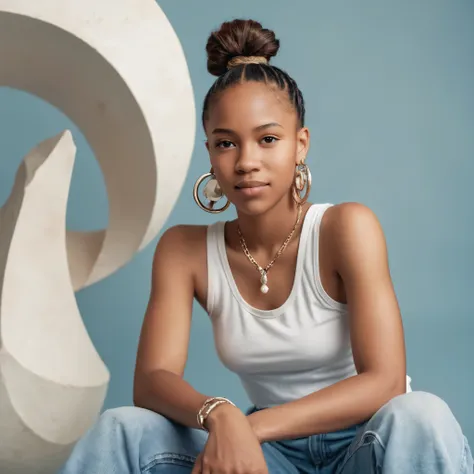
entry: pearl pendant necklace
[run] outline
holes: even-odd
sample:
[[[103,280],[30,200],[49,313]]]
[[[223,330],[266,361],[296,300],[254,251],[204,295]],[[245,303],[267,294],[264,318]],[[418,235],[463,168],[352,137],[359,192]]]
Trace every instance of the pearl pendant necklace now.
[[[285,240],[273,259],[265,268],[261,267],[251,254],[248,248],[244,237],[239,226],[237,226],[237,230],[239,235],[241,247],[244,253],[252,264],[256,267],[260,274],[260,284],[261,282],[260,290],[262,294],[267,294],[269,290],[268,281],[268,277],[267,275],[269,270],[280,256],[286,248],[290,241],[300,221],[301,216],[302,212],[302,206],[299,204],[297,218],[292,230]]]
[[[267,276],[267,272],[263,269],[261,271],[261,276],[260,280],[261,284],[260,291],[264,294],[268,293],[269,289],[269,288],[267,285],[268,280]]]

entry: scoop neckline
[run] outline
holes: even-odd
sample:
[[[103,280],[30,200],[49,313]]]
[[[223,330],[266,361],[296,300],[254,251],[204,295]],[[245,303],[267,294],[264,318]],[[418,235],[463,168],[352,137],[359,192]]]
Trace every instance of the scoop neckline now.
[[[228,221],[221,221],[218,237],[218,249],[226,277],[235,299],[250,313],[260,318],[275,318],[284,313],[287,308],[293,301],[301,280],[301,274],[308,235],[310,222],[313,217],[312,213],[317,209],[317,204],[312,204],[308,209],[303,220],[300,238],[298,243],[297,258],[293,282],[290,292],[286,300],[278,307],[274,309],[268,310],[257,308],[249,304],[243,297],[237,285],[231,269],[227,253],[225,238],[225,227]]]

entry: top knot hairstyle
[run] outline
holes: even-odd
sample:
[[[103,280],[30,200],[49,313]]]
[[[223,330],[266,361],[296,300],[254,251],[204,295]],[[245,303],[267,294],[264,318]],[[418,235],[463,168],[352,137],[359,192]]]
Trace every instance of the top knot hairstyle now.
[[[211,33],[206,46],[208,72],[218,77],[208,92],[204,100],[202,120],[205,123],[212,97],[238,83],[252,81],[270,84],[287,93],[290,102],[295,108],[298,118],[299,126],[304,126],[305,116],[305,110],[303,96],[296,83],[286,72],[275,66],[269,64],[271,58],[277,55],[280,44],[273,31],[264,28],[257,21],[236,19],[232,21],[223,23],[219,29]]]

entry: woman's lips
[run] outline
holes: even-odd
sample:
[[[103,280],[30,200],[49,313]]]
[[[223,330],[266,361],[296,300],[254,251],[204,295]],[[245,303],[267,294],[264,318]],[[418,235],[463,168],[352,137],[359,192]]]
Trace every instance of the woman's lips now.
[[[241,194],[245,196],[256,196],[260,194],[266,190],[269,186],[268,184],[264,183],[245,183],[245,185],[238,185],[236,186],[236,190]]]

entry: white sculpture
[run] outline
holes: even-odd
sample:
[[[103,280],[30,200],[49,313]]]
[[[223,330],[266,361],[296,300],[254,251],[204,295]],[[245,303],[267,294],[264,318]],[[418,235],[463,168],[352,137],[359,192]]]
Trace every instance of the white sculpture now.
[[[0,213],[0,473],[54,473],[67,456],[72,446],[91,424],[101,409],[107,387],[109,374],[87,335],[76,305],[74,291],[94,283],[116,271],[156,236],[173,207],[183,185],[194,145],[195,115],[193,92],[185,58],[178,39],[165,15],[153,0],[41,0],[0,0],[0,85],[25,90],[46,100],[66,113],[81,129],[93,150],[103,172],[109,198],[109,227],[101,232],[65,232],[65,216],[69,183],[75,152],[71,134],[67,131],[43,142],[27,156],[19,170],[11,196]]]
[[[0,259],[1,277],[1,366],[2,382],[0,386],[0,472],[14,472],[17,467],[29,465],[30,472],[37,472],[33,462],[46,457],[48,466],[60,459],[62,454],[88,427],[94,420],[103,403],[109,377],[108,371],[94,349],[82,323],[70,281],[65,241],[66,231],[65,227],[67,200],[75,153],[75,149],[70,132],[59,137],[47,140],[34,149],[25,159],[17,174],[12,194],[0,213],[0,240],[2,253]]]

